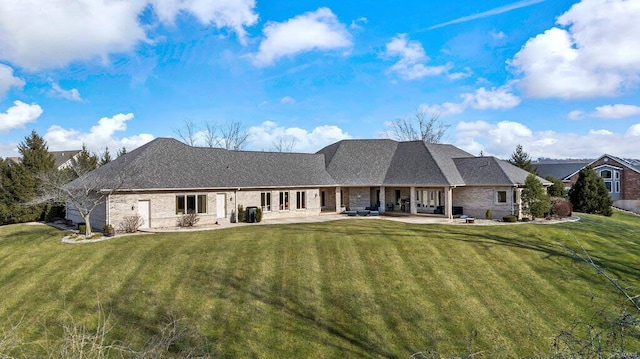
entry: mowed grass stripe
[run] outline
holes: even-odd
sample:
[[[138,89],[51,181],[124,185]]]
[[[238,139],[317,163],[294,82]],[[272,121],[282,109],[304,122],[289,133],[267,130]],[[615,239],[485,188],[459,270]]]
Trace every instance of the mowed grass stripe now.
[[[247,226],[207,232],[190,232],[117,238],[96,244],[72,246],[59,244],[60,232],[38,229],[34,226],[0,226],[0,291],[17,288],[25,305],[15,306],[16,299],[0,296],[0,313],[6,313],[7,304],[13,303],[10,315],[27,314],[20,332],[32,339],[41,334],[44,326],[59,326],[71,317],[92,328],[100,303],[111,316],[112,330],[108,336],[139,348],[171,317],[180,319],[180,324],[188,329],[189,340],[176,343],[174,351],[205,343],[216,358],[243,357],[272,358],[291,357],[407,357],[415,351],[436,350],[444,356],[467,354],[469,344],[489,357],[520,357],[551,353],[552,337],[578,319],[589,319],[594,306],[620,304],[620,297],[586,265],[568,257],[562,246],[572,241],[571,236],[584,233],[595,258],[610,264],[621,274],[628,274],[625,284],[638,285],[640,276],[636,252],[620,253],[626,243],[639,240],[607,234],[606,222],[586,215],[584,222],[547,226],[524,225],[487,227],[479,226],[414,225],[378,220],[349,220],[326,223],[268,226]],[[626,234],[640,229],[638,217],[616,214],[611,220]],[[40,272],[33,276],[24,268],[37,268]],[[27,283],[34,277],[40,287]],[[66,280],[62,287],[51,283]],[[590,301],[591,295],[603,300]]]

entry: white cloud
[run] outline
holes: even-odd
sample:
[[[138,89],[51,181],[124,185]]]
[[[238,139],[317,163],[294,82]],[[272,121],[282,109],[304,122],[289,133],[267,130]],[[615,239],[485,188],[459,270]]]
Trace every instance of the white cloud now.
[[[505,38],[506,36],[504,32],[501,31],[497,32],[494,31],[490,32],[491,37],[496,40],[500,40]]]
[[[0,58],[13,64],[33,71],[45,68],[62,67],[72,62],[99,59],[106,62],[110,54],[131,52],[140,41],[149,41],[145,31],[153,27],[140,23],[140,14],[151,6],[162,22],[171,22],[181,11],[192,14],[203,23],[212,24],[219,28],[228,27],[234,30],[242,41],[245,35],[243,26],[256,24],[257,16],[254,12],[255,2],[251,0],[227,0],[223,1],[201,0],[184,1],[180,0],[136,0],[128,1],[94,0],[56,1],[42,0],[0,1],[0,38],[2,42],[0,49]]]
[[[263,30],[265,37],[260,44],[258,52],[253,57],[253,61],[256,66],[265,66],[273,64],[277,60],[286,56],[293,56],[300,53],[316,50],[324,51],[350,47],[352,45],[349,34],[344,24],[340,23],[335,15],[329,8],[320,8],[315,11],[302,14],[281,23],[268,21]]]
[[[437,76],[448,72],[454,66],[450,64],[439,66],[427,66],[426,64],[430,59],[426,54],[421,43],[417,41],[412,41],[408,39],[406,34],[399,34],[386,44],[386,50],[384,55],[388,57],[399,57],[398,61],[389,70],[398,74],[402,79],[409,80],[419,79],[428,76]]]
[[[464,71],[451,73],[447,74],[447,77],[451,80],[458,80],[462,79],[467,78],[473,75],[473,71],[468,67],[464,67]]]
[[[573,120],[579,120],[585,117],[586,115],[584,111],[580,110],[572,110],[567,116],[568,119]]]
[[[608,153],[622,157],[637,157],[637,143],[640,139],[640,124],[636,124],[630,127],[623,133],[617,133],[604,129],[592,129],[585,134],[569,133],[560,133],[553,131],[534,131],[521,123],[509,121],[500,122],[493,124],[482,121],[475,122],[459,122],[455,129],[455,144],[473,154],[477,154],[481,151],[486,155],[492,155],[502,158],[509,158],[518,144],[522,145],[525,151],[530,154],[532,158],[546,157],[551,158],[595,158],[603,154]]]
[[[0,100],[2,100],[11,87],[16,87],[21,88],[25,85],[25,81],[21,79],[14,76],[14,70],[10,67],[0,63]]]
[[[254,10],[256,4],[254,0],[228,0],[224,1],[208,0],[192,0],[188,1],[180,0],[150,0],[159,18],[164,22],[173,23],[175,16],[180,12],[185,12],[193,14],[202,24],[212,24],[219,28],[223,28],[227,27],[233,29],[242,43],[245,43],[246,33],[244,27],[254,25],[258,20],[258,16]]]
[[[272,121],[266,121],[258,126],[253,126],[248,129],[249,135],[250,147],[259,150],[273,150],[274,145],[281,140],[288,142],[293,141],[294,145],[292,149],[295,152],[315,152],[324,147],[332,143],[345,139],[351,138],[351,136],[338,127],[331,125],[318,126],[310,131],[297,127],[283,127]]]
[[[438,105],[430,105],[424,104],[419,106],[423,111],[431,113],[437,113],[443,116],[459,114],[463,112],[468,108],[479,110],[490,110],[509,109],[518,106],[520,102],[520,98],[512,93],[509,85],[498,88],[492,88],[488,90],[482,87],[471,93],[464,93],[459,96],[464,100],[458,103],[448,102]]]
[[[296,102],[297,101],[293,98],[289,96],[286,96],[280,99],[280,103],[285,104],[295,104]]]
[[[122,132],[126,130],[127,126],[126,122],[134,118],[133,113],[124,114],[120,113],[111,117],[104,117],[100,119],[96,125],[92,126],[89,132],[83,132],[73,129],[66,129],[57,125],[51,126],[43,137],[47,141],[48,145],[51,150],[60,150],[81,148],[84,143],[90,152],[101,153],[107,145],[111,149],[119,149],[124,146],[130,151],[154,139],[154,136],[150,134],[140,134],[132,136],[120,138],[116,137],[116,132]]]
[[[349,27],[353,30],[361,30],[362,28],[363,27],[358,24],[364,24],[368,23],[368,19],[365,17],[360,17],[360,18],[353,20],[352,21]]]
[[[590,117],[610,119],[620,119],[633,116],[640,114],[640,106],[633,105],[619,104],[612,105],[608,105],[600,106],[596,107],[594,111],[590,113],[587,113],[581,110],[577,110],[571,111],[568,115],[569,120],[578,120],[582,119],[586,117]]]
[[[625,136],[630,138],[635,137],[637,137],[639,141],[640,139],[640,123],[630,126],[625,135]],[[638,158],[636,154],[634,158]]]
[[[29,104],[19,101],[14,101],[12,106],[5,112],[0,114],[0,132],[4,132],[12,129],[23,128],[28,123],[36,121],[37,119],[43,112],[42,108],[36,104]]]
[[[80,102],[82,99],[78,90],[74,88],[70,89],[71,90],[66,90],[62,88],[56,83],[52,83],[52,87],[48,94],[52,96],[63,98],[68,100]]]
[[[616,104],[614,105],[608,105],[597,107],[594,116],[596,117],[614,119],[618,119],[632,116],[640,114],[640,106],[620,104]]]
[[[537,97],[581,98],[615,94],[624,88],[638,84],[640,80],[640,39],[637,35],[640,31],[640,2],[623,0],[584,0],[573,6],[556,20],[559,27],[554,27],[529,40],[517,54],[508,63],[524,75],[519,84],[528,96]]]

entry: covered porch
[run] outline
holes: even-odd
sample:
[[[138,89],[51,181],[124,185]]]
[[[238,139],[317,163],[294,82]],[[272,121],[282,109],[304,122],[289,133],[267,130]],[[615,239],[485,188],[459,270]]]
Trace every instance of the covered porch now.
[[[453,187],[402,186],[355,186],[343,187],[334,187],[333,192],[328,189],[323,189],[325,201],[322,210],[328,212],[342,213],[346,210],[376,210],[380,213],[397,214],[417,214],[440,216],[451,218],[457,214],[462,214],[460,208],[454,208],[452,196]]]

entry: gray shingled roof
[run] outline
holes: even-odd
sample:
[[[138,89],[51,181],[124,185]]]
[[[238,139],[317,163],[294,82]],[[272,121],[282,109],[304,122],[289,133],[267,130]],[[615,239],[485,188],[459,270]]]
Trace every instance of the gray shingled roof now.
[[[457,167],[463,178],[466,185],[494,185],[498,184],[505,185],[521,185],[525,183],[527,177],[530,173],[515,166],[506,161],[497,159],[494,157],[471,157],[469,158],[459,158],[453,159]],[[539,180],[545,185],[551,185],[550,182],[538,177]]]
[[[407,185],[424,186],[511,185],[524,183],[528,173],[506,162],[490,157],[474,157],[468,153],[451,145],[435,144],[425,144],[420,141],[398,142],[386,139],[364,140],[344,140],[328,146],[314,154],[237,151],[229,151],[224,149],[192,147],[170,138],[158,138],[130,152],[91,172],[88,176],[101,182],[104,189],[116,186],[124,190],[152,189],[252,188],[322,186],[398,186]],[[124,185],[116,184],[119,178],[124,178]]]
[[[550,176],[560,180],[562,180],[572,174],[577,172],[584,167],[590,162],[588,161],[584,161],[582,162],[574,162],[552,163],[541,163],[533,164],[533,166],[536,170],[539,176],[544,177]]]
[[[70,160],[82,150],[66,150],[64,151],[48,151],[54,156],[55,162],[55,166],[58,167]]]
[[[234,151],[216,148],[204,148],[192,147],[170,138],[158,138],[114,160],[90,173],[90,176],[118,178],[118,174],[124,174],[125,181],[121,189],[185,189],[208,188],[253,188],[277,186],[322,186],[333,185],[334,181],[324,169],[324,156],[313,154]]]

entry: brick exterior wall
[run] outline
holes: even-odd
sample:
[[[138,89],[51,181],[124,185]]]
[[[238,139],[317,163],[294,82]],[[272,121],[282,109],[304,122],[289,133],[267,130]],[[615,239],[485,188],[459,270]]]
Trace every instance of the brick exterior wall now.
[[[627,165],[608,157],[603,157],[594,162],[592,166],[596,167],[604,165],[608,165],[623,168],[620,171],[620,200],[624,201],[627,200],[640,200],[640,174],[626,166]],[[578,178],[578,172],[575,175],[569,178],[568,185],[573,186]]]
[[[138,210],[138,201],[149,201],[150,228],[165,228],[176,227],[177,221],[182,215],[176,213],[176,195],[207,195],[207,212],[198,214],[200,219],[197,226],[212,225],[217,222],[226,223],[230,222],[231,210],[237,211],[237,206],[242,205],[245,209],[250,206],[261,207],[261,193],[266,192],[271,193],[271,211],[263,211],[263,220],[271,218],[282,218],[312,216],[320,214],[320,198],[319,189],[256,190],[244,191],[216,191],[136,193],[116,194],[109,197],[109,223],[117,229],[126,216],[136,215]],[[290,210],[279,210],[279,193],[283,191],[289,191]],[[225,217],[218,218],[216,198],[219,193],[225,193]],[[306,209],[297,209],[296,196],[297,191],[305,192]]]
[[[463,214],[477,218],[485,218],[486,210],[489,209],[492,211],[492,218],[497,219],[504,217],[502,216],[513,214],[513,187],[458,187],[453,189],[453,206],[459,206],[463,207]],[[506,191],[507,199],[507,203],[496,203],[495,199],[496,191]]]

